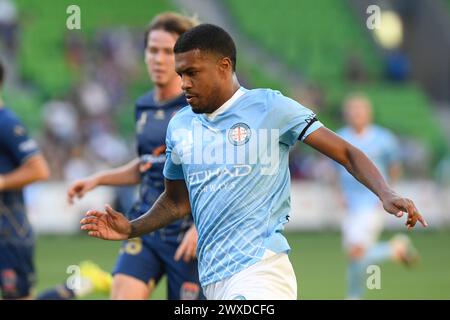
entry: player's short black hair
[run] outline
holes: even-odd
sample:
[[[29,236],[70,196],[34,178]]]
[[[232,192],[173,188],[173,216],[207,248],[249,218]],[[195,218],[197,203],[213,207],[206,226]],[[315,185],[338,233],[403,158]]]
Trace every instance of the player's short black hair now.
[[[211,24],[200,24],[181,35],[178,39],[174,47],[174,54],[181,53],[197,49],[203,51],[218,54],[224,57],[228,57],[232,62],[233,71],[235,71],[236,65],[236,47],[232,38],[225,30],[218,26]]]
[[[175,12],[167,11],[169,12],[164,12],[154,17],[150,23],[145,33],[145,48],[148,44],[148,37],[151,31],[156,30],[162,30],[171,33],[176,34],[179,36],[199,23],[195,17],[191,17],[185,16]]]
[[[3,84],[3,83],[5,72],[2,62],[0,60],[0,88]]]

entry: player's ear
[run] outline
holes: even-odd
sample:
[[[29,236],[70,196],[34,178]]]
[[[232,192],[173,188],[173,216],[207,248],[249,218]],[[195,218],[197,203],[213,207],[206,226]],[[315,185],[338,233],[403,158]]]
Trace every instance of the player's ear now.
[[[231,69],[232,71],[232,62],[230,58],[228,57],[221,57],[218,61],[218,65],[220,70],[225,73],[230,71]]]

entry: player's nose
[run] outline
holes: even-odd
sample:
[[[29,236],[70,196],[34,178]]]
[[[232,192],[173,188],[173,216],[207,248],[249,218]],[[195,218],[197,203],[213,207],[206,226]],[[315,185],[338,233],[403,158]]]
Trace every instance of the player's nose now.
[[[183,91],[187,94],[188,92],[186,91],[192,88],[192,82],[188,77],[184,76],[181,78],[182,82],[181,87]]]

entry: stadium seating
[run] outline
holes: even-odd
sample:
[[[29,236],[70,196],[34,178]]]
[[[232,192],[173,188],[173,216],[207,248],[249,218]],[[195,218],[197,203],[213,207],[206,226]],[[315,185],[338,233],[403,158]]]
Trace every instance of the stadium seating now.
[[[267,50],[280,57],[303,77],[319,85],[325,93],[325,105],[321,111],[332,128],[341,125],[339,121],[341,101],[349,91],[357,91],[366,92],[374,102],[376,119],[381,124],[389,127],[400,134],[419,138],[438,155],[442,154],[446,148],[443,133],[430,109],[430,105],[421,89],[408,82],[398,84],[390,83],[383,79],[385,65],[379,52],[363,22],[359,20],[347,2],[330,0],[306,1],[286,0],[276,4],[271,0],[251,1],[230,0],[226,2],[238,26],[250,37],[258,40]],[[358,58],[367,79],[361,83],[356,85],[346,81],[346,69],[352,56]]]

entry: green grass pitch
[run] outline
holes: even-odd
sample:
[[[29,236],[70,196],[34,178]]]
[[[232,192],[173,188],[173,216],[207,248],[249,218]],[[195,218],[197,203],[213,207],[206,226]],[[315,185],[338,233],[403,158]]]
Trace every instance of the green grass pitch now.
[[[408,232],[421,254],[421,263],[413,270],[390,262],[381,265],[381,289],[367,290],[367,299],[450,299],[450,251],[448,247],[450,243],[450,230],[429,232]],[[343,299],[345,295],[345,264],[340,235],[335,232],[299,232],[286,234],[292,248],[290,258],[297,275],[299,299]],[[89,259],[97,263],[106,270],[111,271],[114,264],[120,243],[92,239],[84,235],[75,236],[41,236],[37,238],[36,263],[38,274],[37,292],[66,280],[69,275],[65,272],[68,266]],[[153,296],[154,299],[166,299],[166,281],[164,277]],[[85,299],[107,299],[107,296],[92,294]],[[380,239],[388,239],[393,233],[384,233]]]

